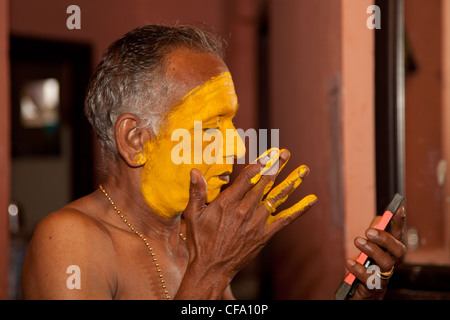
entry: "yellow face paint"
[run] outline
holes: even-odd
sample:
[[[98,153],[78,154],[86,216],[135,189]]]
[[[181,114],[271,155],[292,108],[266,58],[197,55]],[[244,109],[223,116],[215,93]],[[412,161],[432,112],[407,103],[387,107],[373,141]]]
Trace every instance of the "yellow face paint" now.
[[[195,88],[184,97],[179,105],[175,106],[167,115],[165,124],[160,130],[157,136],[145,143],[142,158],[139,155],[137,161],[145,159],[145,163],[142,173],[141,190],[146,201],[153,211],[165,217],[174,217],[186,208],[189,198],[190,176],[191,169],[195,168],[201,171],[207,183],[207,202],[210,202],[217,197],[222,186],[228,182],[218,177],[232,172],[232,164],[225,158],[232,157],[242,157],[245,153],[244,143],[239,137],[236,141],[222,143],[223,148],[215,149],[215,162],[207,164],[202,158],[200,162],[195,159],[199,151],[202,156],[214,140],[208,132],[220,132],[225,140],[227,129],[236,130],[232,121],[238,107],[233,81],[229,72],[225,72]],[[172,141],[173,132],[180,129],[190,134],[184,138],[183,143],[190,143],[191,150],[189,163],[174,164],[172,150],[179,144],[179,140]],[[202,145],[198,146],[194,141],[195,136],[203,135]],[[227,143],[234,143],[234,148],[226,148]],[[202,124],[202,128],[198,128],[199,120]],[[201,150],[193,150],[200,147]],[[206,129],[212,129],[205,132]]]
[[[145,156],[144,156],[142,151],[138,153],[135,158],[135,162],[137,165],[141,165],[145,164],[146,160],[145,162]]]

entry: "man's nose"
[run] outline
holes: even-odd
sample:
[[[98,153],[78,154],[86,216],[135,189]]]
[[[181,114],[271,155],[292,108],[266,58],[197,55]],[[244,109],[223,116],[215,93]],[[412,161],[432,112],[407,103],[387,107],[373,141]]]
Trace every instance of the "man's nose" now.
[[[225,138],[225,147],[226,145],[225,156],[228,157],[234,157],[238,159],[244,157],[246,153],[246,149],[244,141],[243,141],[235,127],[234,126],[231,128],[227,129],[227,132]]]

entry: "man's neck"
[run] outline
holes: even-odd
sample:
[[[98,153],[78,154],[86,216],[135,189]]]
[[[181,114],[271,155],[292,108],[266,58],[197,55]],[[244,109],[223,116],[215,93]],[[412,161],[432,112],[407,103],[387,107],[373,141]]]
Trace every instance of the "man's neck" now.
[[[126,173],[119,169],[117,175],[109,175],[106,180],[103,186],[117,208],[124,217],[128,223],[146,237],[152,239],[170,243],[178,243],[180,230],[181,215],[178,215],[173,218],[166,218],[153,211],[146,202],[142,194],[139,183],[140,173],[140,169],[135,168],[128,169]],[[128,227],[124,222],[123,227]]]

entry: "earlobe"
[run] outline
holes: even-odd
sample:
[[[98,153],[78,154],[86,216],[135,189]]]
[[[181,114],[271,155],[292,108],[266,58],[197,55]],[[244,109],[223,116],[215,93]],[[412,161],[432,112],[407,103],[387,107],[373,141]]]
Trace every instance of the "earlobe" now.
[[[139,167],[144,165],[146,161],[146,158],[144,154],[144,144],[150,137],[147,129],[138,126],[142,119],[133,114],[122,114],[117,120],[115,126],[115,135],[118,151],[124,161],[131,167]]]
[[[135,160],[136,164],[140,166],[140,165],[144,165],[145,164],[147,160],[144,154],[144,151],[142,150],[136,155]]]

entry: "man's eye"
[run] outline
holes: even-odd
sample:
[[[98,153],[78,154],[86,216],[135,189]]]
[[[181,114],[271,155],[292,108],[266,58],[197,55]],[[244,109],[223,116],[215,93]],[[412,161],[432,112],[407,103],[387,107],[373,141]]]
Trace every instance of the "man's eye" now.
[[[212,128],[203,128],[203,131],[207,133],[213,133],[217,130],[219,130],[219,127],[216,127]],[[212,131],[207,131],[210,130]]]
[[[212,123],[207,127],[203,127],[203,131],[206,131],[212,129],[216,130],[220,129],[220,115],[217,119],[216,123]]]

